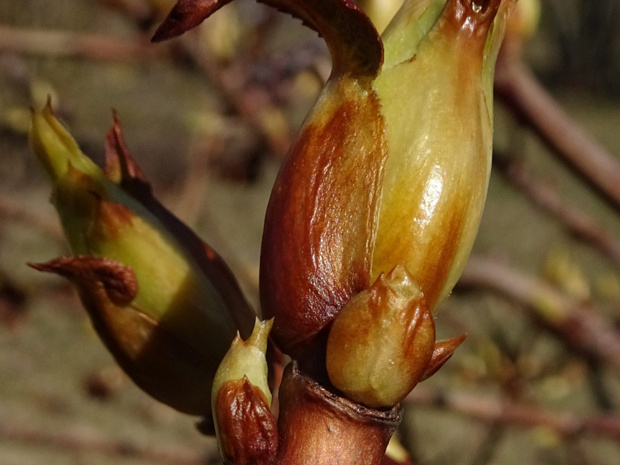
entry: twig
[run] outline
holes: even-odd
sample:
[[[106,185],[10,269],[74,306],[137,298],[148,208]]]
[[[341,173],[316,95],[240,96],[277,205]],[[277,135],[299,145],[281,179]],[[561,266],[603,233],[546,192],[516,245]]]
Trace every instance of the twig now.
[[[162,55],[161,50],[150,45],[145,38],[123,39],[117,39],[112,37],[55,31],[45,31],[4,26],[0,26],[0,52],[11,52],[59,57],[83,57],[102,60],[117,61],[131,61],[151,59]]]
[[[528,199],[541,209],[553,215],[566,229],[577,237],[591,245],[607,257],[620,264],[620,244],[609,232],[586,213],[564,202],[560,195],[548,184],[540,179],[533,180],[531,175],[523,164],[507,160],[507,157],[496,157],[494,166],[508,181],[526,195]]]
[[[132,442],[113,440],[73,430],[60,431],[56,430],[43,430],[13,423],[1,422],[0,427],[0,439],[4,441],[16,441],[33,444],[41,445],[70,452],[84,451],[94,453],[100,453],[109,456],[137,458],[163,464],[180,465],[203,465],[209,462],[210,452],[192,452],[180,447],[144,445],[140,445]]]
[[[620,211],[620,165],[617,159],[604,148],[588,136],[579,125],[572,121],[536,79],[529,69],[518,59],[507,53],[497,61],[495,88],[497,96],[508,105],[510,109],[520,117],[523,122],[532,128],[545,143],[558,157],[598,191],[616,210]]]
[[[525,305],[546,326],[561,337],[568,346],[579,352],[603,359],[620,372],[620,334],[611,323],[605,320],[592,308],[575,302],[549,285],[543,282],[509,267],[496,260],[477,257],[471,257],[458,284],[464,285],[484,287],[498,292]]]
[[[405,401],[418,405],[430,406],[444,409],[469,416],[486,422],[520,426],[526,428],[541,426],[548,427],[565,436],[569,437],[584,433],[620,440],[620,417],[613,415],[580,416],[576,414],[564,412],[555,412],[536,406],[519,404],[504,400],[490,398],[486,395],[484,396],[458,392],[442,392],[428,390],[417,386]]]
[[[269,130],[268,114],[275,114],[280,111],[272,103],[270,93],[262,87],[244,82],[248,72],[241,63],[235,63],[228,66],[224,69],[215,62],[210,55],[200,45],[194,34],[188,32],[178,39],[184,51],[196,64],[211,84],[218,88],[227,103],[261,136],[268,147],[280,158],[286,154],[291,143],[291,133],[277,134]]]

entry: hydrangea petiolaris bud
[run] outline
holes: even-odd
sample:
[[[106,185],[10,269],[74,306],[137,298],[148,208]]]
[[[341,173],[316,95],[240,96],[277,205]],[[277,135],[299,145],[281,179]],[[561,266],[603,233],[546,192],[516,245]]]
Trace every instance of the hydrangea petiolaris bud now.
[[[270,409],[272,397],[268,386],[266,353],[269,333],[273,324],[272,320],[262,322],[257,319],[252,335],[244,342],[238,334],[233,341],[229,350],[217,370],[212,391],[212,406],[219,449],[225,464],[231,465],[271,465],[276,453],[278,441],[276,420]]]
[[[123,140],[119,122],[116,118],[106,140],[106,170],[102,170],[81,152],[75,141],[54,116],[49,103],[42,112],[33,112],[31,143],[36,154],[50,176],[53,187],[52,199],[75,257],[55,260],[34,267],[67,277],[75,284],[97,332],[122,367],[138,386],[157,399],[183,412],[198,415],[211,414],[210,390],[216,370],[237,330],[248,336],[255,316],[244,299],[233,275],[219,256],[167,210],[151,195],[150,186],[129,154]]]

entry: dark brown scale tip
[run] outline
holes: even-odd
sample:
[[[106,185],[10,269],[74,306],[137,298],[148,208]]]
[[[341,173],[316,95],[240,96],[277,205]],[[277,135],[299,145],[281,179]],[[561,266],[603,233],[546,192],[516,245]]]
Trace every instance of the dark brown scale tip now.
[[[436,343],[433,353],[424,373],[419,382],[426,380],[437,372],[452,356],[455,351],[462,343],[466,339],[467,335],[466,334],[442,341]]]
[[[122,130],[120,119],[116,111],[113,110],[113,122],[105,138],[105,174],[111,181],[117,183],[124,189],[139,200],[144,202],[152,199],[152,191],[149,181],[133,158],[125,142]]]
[[[332,56],[333,66],[336,74],[350,73],[355,76],[376,77],[383,61],[383,46],[379,35],[370,20],[362,10],[350,0],[256,0],[301,20],[307,26],[317,31],[325,40]],[[233,0],[179,0],[164,21],[155,32],[151,42],[159,42],[176,37],[197,26],[215,12]]]
[[[44,263],[28,263],[29,266],[39,271],[54,273],[67,278],[81,288],[94,291],[97,286],[102,286],[111,302],[118,306],[125,306],[131,303],[138,293],[138,283],[134,271],[130,268],[117,261],[111,259],[86,256],[78,256],[76,257],[60,257]]]
[[[159,26],[151,40],[153,42],[161,42],[179,36],[185,32],[197,26],[213,13],[232,0],[179,0],[172,9],[163,23]]]

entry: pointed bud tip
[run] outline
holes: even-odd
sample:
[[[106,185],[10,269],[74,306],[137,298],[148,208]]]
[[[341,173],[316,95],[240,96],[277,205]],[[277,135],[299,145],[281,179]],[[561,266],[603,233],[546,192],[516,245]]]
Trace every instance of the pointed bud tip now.
[[[467,336],[467,334],[463,334],[463,335],[445,340],[436,343],[430,360],[420,380],[420,382],[429,378],[435,374],[452,356],[457,348],[463,343]]]
[[[212,388],[212,402],[215,403],[220,391],[226,383],[243,379],[247,379],[251,384],[262,392],[268,405],[271,405],[272,398],[268,383],[266,353],[269,335],[274,320],[261,321],[256,317],[254,329],[250,337],[244,342],[238,332],[217,370]],[[213,405],[214,412],[217,406]]]

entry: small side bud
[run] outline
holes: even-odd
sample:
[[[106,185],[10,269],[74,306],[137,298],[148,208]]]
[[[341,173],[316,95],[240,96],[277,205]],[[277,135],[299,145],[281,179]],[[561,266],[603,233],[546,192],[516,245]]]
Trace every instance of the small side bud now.
[[[276,419],[270,410],[272,396],[268,386],[266,353],[269,333],[273,324],[272,320],[260,322],[257,318],[253,332],[247,341],[243,341],[239,335],[234,339],[228,352],[222,361],[216,373],[212,393],[212,406],[219,449],[223,459],[227,465],[268,465],[272,463],[276,453],[278,440]]]
[[[419,287],[404,267],[398,265],[387,276],[382,274],[370,288],[354,297],[341,311],[335,320],[328,339],[327,350],[327,369],[331,382],[350,399],[373,408],[393,406],[402,400],[420,380],[427,368],[435,347],[435,331],[434,322]]]
[[[220,386],[216,402],[213,408],[214,414],[217,419],[217,432],[219,449],[225,464],[230,465],[272,465],[277,449],[277,424],[275,418],[271,412],[265,396],[262,391],[250,383],[246,375],[240,380],[229,381]]]

